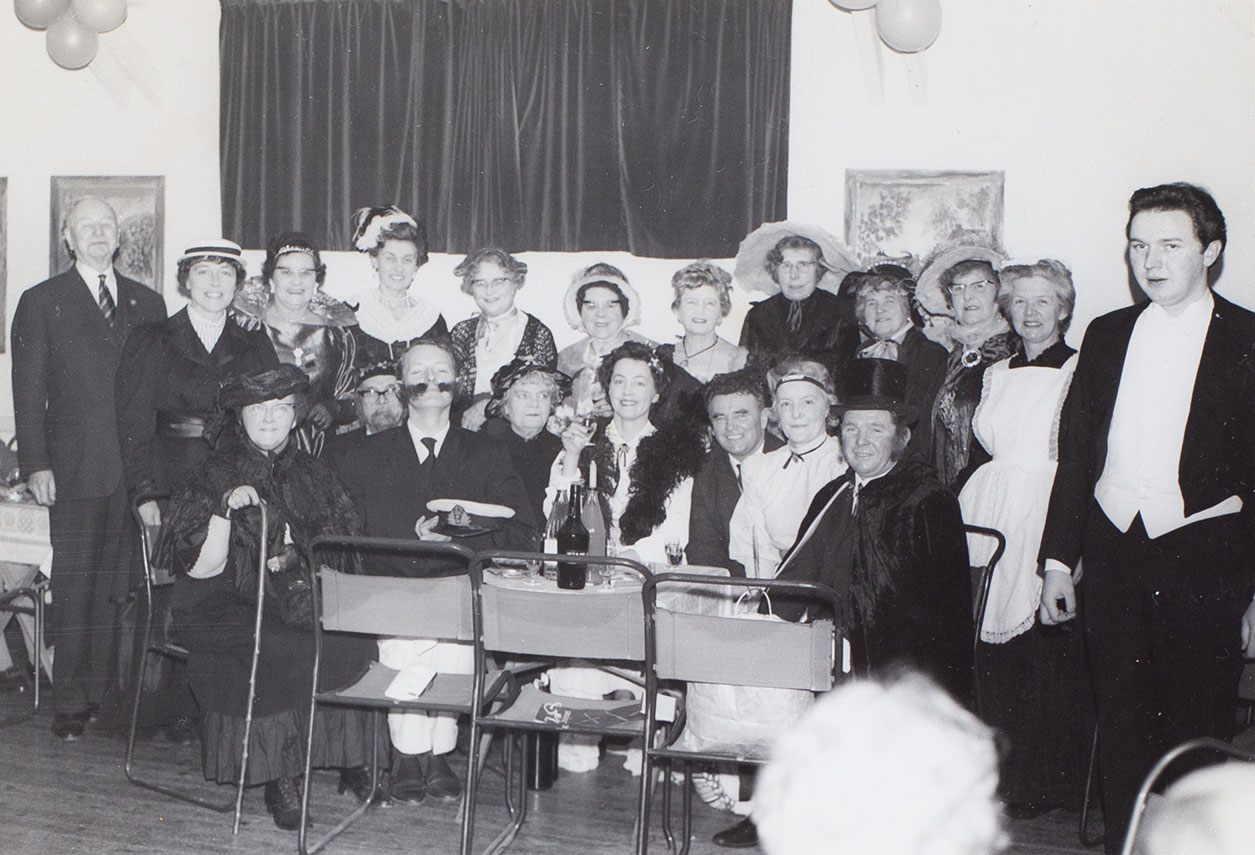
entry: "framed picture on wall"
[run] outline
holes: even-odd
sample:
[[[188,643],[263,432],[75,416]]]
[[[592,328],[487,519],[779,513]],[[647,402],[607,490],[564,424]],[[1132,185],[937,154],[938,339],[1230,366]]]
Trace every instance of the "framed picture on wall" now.
[[[123,274],[146,285],[159,293],[162,289],[164,233],[164,176],[52,176],[51,181],[50,245],[50,276],[64,271],[73,263],[62,235],[65,214],[73,202],[85,196],[98,197],[109,203],[117,214],[119,230],[119,249],[114,266]]]
[[[990,235],[997,245],[1002,245],[1004,172],[995,171],[847,170],[845,205],[846,242],[855,255],[866,264],[881,256],[899,257],[909,253],[917,259],[923,259],[938,245],[960,230]]]
[[[6,307],[7,255],[7,177],[0,175],[0,307]],[[5,324],[7,311],[0,311],[0,353],[5,352],[8,340],[8,334]]]

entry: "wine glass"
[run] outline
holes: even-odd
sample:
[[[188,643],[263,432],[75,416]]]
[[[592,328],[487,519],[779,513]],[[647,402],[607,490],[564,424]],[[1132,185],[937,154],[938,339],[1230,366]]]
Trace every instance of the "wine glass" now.
[[[684,543],[678,540],[674,540],[665,542],[665,551],[669,564],[674,567],[680,565],[684,559]]]

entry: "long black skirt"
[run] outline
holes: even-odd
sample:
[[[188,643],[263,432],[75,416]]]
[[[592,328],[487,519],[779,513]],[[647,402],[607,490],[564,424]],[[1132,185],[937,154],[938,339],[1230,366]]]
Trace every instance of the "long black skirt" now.
[[[1082,799],[1092,737],[1094,714],[1084,658],[1080,626],[1047,627],[1036,624],[1029,630],[1003,644],[979,643],[976,660],[985,720],[999,731],[1003,742],[1000,776],[1000,796],[1009,803],[1051,807],[1079,808]]]

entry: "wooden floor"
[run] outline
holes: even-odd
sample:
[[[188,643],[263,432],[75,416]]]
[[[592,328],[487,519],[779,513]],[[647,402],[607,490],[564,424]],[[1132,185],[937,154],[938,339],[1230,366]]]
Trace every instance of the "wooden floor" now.
[[[92,729],[76,743],[61,743],[50,735],[50,713],[0,730],[0,855],[114,855],[212,855],[216,853],[295,853],[297,835],[276,829],[266,813],[259,789],[247,792],[240,835],[232,837],[230,814],[216,814],[129,785],[123,774],[124,740]],[[630,853],[637,783],[611,756],[598,770],[582,775],[563,773],[551,791],[529,795],[529,820],[509,851],[518,855],[561,853]],[[328,851],[348,855],[413,852],[456,853],[459,828],[456,805],[420,805],[374,810],[332,844]],[[1059,811],[1034,820],[1008,824],[1016,855],[1059,855],[1086,852],[1077,841],[1075,813]],[[214,788],[201,780],[198,748],[144,746],[139,759],[156,775],[229,798],[228,788]],[[489,771],[477,814],[476,843],[480,852],[505,822],[500,776]],[[335,794],[336,777],[328,772],[316,774],[312,796],[317,829],[329,827],[328,818],[352,807],[351,798]],[[710,842],[710,836],[736,819],[729,814],[716,812],[694,799],[694,855],[728,854]],[[0,694],[0,719],[20,710],[28,701],[26,694],[4,692]],[[651,852],[667,851],[657,827],[651,835]]]

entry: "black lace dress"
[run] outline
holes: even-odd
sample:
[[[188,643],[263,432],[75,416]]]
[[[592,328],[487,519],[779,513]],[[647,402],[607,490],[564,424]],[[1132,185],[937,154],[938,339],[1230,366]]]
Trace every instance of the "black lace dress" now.
[[[360,534],[362,521],[345,487],[327,465],[289,443],[279,453],[263,453],[245,439],[233,448],[214,454],[196,477],[172,498],[157,557],[177,574],[172,611],[178,636],[189,652],[189,680],[204,713],[204,772],[207,779],[225,783],[237,780],[247,701],[256,598],[260,511],[253,506],[232,512],[228,560],[222,574],[202,580],[187,575],[199,556],[211,520],[227,491],[243,484],[252,485],[269,506],[267,540],[271,556],[281,551],[286,543],[303,544],[322,533]],[[267,594],[249,756],[248,784],[301,775],[314,652],[312,631],[288,625],[280,619],[276,602]],[[319,714],[314,733],[314,767],[354,767],[364,765],[369,755],[369,719],[358,711],[333,709]],[[325,688],[347,685],[364,673],[377,651],[373,638],[326,635],[319,683]],[[353,571],[352,555],[321,557],[322,562]]]

